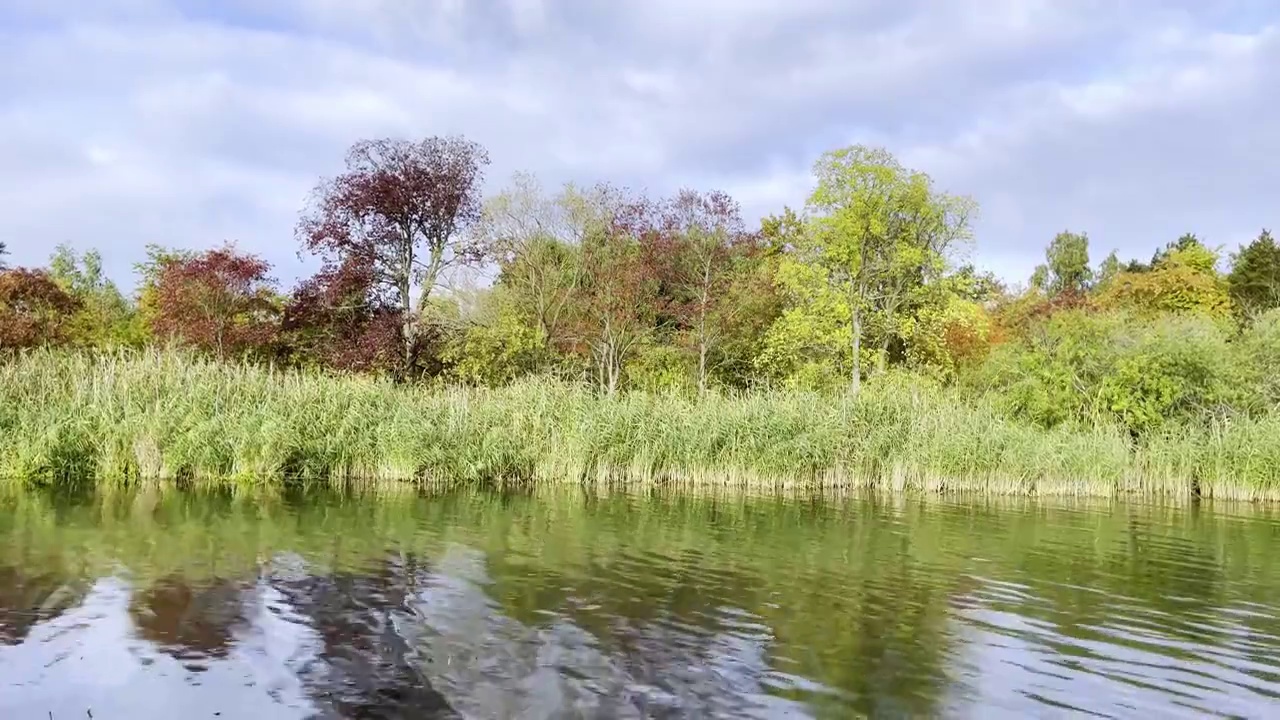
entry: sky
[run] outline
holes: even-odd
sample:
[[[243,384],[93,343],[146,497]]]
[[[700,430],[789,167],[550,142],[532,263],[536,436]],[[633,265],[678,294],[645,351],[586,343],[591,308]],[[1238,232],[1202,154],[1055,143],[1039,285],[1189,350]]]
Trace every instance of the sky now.
[[[948,192],[972,196],[980,206],[970,258],[1010,281],[1025,280],[1058,230],[1087,231],[1095,261],[1112,251],[1140,259],[1187,231],[1228,250],[1280,223],[1280,5],[1271,0],[66,0],[0,0],[0,241],[8,244],[13,265],[42,265],[58,243],[102,251],[107,272],[126,288],[147,244],[209,249],[229,241],[270,261],[284,286],[315,269],[314,259],[300,258],[293,232],[300,208],[319,179],[341,171],[345,150],[361,138],[463,134],[490,150],[486,192],[500,191],[515,170],[535,173],[545,185],[606,180],[661,196],[683,187],[724,190],[739,200],[749,221],[805,201],[817,155],[853,143],[882,145]]]

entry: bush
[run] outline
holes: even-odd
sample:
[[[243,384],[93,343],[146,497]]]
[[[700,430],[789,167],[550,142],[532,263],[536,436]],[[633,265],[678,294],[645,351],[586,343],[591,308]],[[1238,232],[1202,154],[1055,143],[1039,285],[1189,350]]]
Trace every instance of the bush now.
[[[1202,315],[1168,314],[1149,319],[1125,312],[1096,313],[1067,310],[1032,328],[1023,341],[1003,345],[965,382],[980,391],[998,393],[1000,403],[1014,416],[1047,428],[1066,423],[1118,422],[1137,436],[1170,422],[1202,421],[1259,410],[1259,392],[1244,345],[1230,342],[1230,330],[1222,321]]]

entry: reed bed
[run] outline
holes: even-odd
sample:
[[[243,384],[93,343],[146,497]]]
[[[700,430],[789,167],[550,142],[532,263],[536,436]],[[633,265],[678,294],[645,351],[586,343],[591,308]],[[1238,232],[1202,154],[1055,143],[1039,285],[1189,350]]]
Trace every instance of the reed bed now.
[[[387,487],[433,483],[563,483],[686,486],[764,490],[851,489],[896,492],[1101,496],[1132,493],[1177,497],[1199,495],[1245,500],[1280,499],[1280,418],[1168,430],[1137,447],[1121,429],[1102,425],[1046,430],[1010,420],[990,401],[899,380],[869,383],[858,398],[793,391],[691,397],[630,393],[608,398],[578,386],[535,379],[496,389],[394,385],[387,380],[214,362],[171,351],[88,354],[41,351],[22,354],[0,364],[0,475],[18,483],[51,484],[87,478],[100,487],[132,485],[144,481],[231,485],[264,490],[294,482]]]

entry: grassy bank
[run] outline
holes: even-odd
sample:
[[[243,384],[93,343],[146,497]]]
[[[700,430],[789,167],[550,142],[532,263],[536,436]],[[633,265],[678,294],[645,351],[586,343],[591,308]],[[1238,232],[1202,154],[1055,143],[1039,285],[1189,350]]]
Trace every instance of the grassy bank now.
[[[36,352],[0,364],[0,474],[17,482],[48,483],[78,477],[95,477],[100,484],[123,484],[145,479],[280,485],[288,479],[339,484],[410,481],[628,482],[807,488],[821,486],[899,491],[1104,495],[1126,492],[1188,497],[1196,486],[1203,495],[1244,499],[1280,498],[1280,418],[1211,427],[1175,429],[1135,449],[1123,431],[1107,426],[1046,430],[1009,420],[987,401],[966,400],[945,390],[920,390],[905,381],[870,383],[859,399],[799,393],[768,393],[699,399],[636,394],[607,399],[577,387],[532,381],[497,390],[408,388],[365,377],[343,378],[211,362],[171,353],[88,355]]]

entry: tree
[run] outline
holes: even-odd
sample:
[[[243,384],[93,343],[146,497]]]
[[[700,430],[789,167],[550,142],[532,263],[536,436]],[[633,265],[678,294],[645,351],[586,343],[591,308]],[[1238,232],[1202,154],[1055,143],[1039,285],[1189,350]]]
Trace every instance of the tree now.
[[[936,192],[929,177],[923,173],[911,172],[899,201],[900,235],[895,238],[886,258],[885,270],[875,288],[874,302],[881,330],[880,348],[876,357],[878,373],[885,370],[892,341],[905,339],[909,331],[901,325],[900,319],[907,309],[925,304],[923,296],[930,285],[938,280],[945,269],[948,255],[957,244],[970,239],[970,222],[977,206],[969,198],[952,196]]]
[[[608,218],[604,211],[617,191],[602,185],[583,191],[570,183],[554,196],[546,195],[534,175],[517,173],[507,189],[487,201],[477,231],[478,243],[487,250],[500,269],[498,283],[508,289],[513,299],[524,303],[534,325],[549,348],[561,347],[565,341],[563,333],[567,310],[575,290],[583,278],[582,244],[588,234],[603,232]]]
[[[138,278],[138,287],[136,291],[137,314],[143,325],[150,329],[157,310],[157,287],[162,274],[171,264],[187,261],[195,258],[197,253],[191,250],[170,248],[155,244],[148,244],[145,248],[146,260],[134,264],[133,269]]]
[[[975,365],[985,358],[991,348],[992,318],[983,304],[985,299],[981,293],[976,298],[970,284],[971,279],[961,274],[952,274],[940,282],[929,285],[909,317],[903,324],[903,348],[906,361],[915,369],[945,379],[953,378],[960,368]]]
[[[1264,229],[1255,240],[1241,248],[1232,258],[1232,269],[1228,277],[1230,295],[1237,309],[1247,317],[1252,318],[1260,315],[1271,309],[1280,307],[1280,249],[1269,230]]]
[[[331,270],[349,261],[367,265],[375,285],[388,289],[400,311],[401,373],[406,376],[416,363],[424,310],[432,293],[452,269],[479,262],[485,253],[465,231],[480,218],[483,169],[490,161],[483,147],[461,137],[430,137],[418,142],[390,139],[360,141],[351,148],[346,159],[346,172],[317,186],[310,206],[304,211],[296,232],[306,250],[321,255]]]
[[[599,192],[597,199],[603,204],[594,210],[606,221],[592,224],[592,231],[584,239],[581,250],[583,275],[571,294],[567,333],[569,351],[587,358],[597,384],[613,395],[621,388],[626,364],[642,344],[652,337],[660,310],[659,280],[640,241],[640,235],[653,227],[654,204],[642,198],[629,198],[613,190]]]
[[[7,266],[4,258],[8,253],[8,251],[5,243],[0,240],[0,271],[6,270]]]
[[[980,303],[984,303],[996,300],[1005,294],[1006,290],[1004,285],[995,274],[989,271],[979,271],[972,263],[966,263],[945,277],[950,291],[964,299]]]
[[[101,254],[96,249],[77,254],[69,245],[61,244],[56,249],[49,262],[49,276],[80,303],[80,308],[69,323],[68,338],[73,344],[90,347],[113,345],[141,345],[145,338],[134,320],[135,310],[112,281],[104,276]]]
[[[780,269],[780,280],[791,283],[793,297],[808,304],[811,311],[848,318],[846,336],[850,357],[849,375],[850,391],[860,392],[864,323],[869,313],[878,313],[882,326],[889,330],[912,289],[944,267],[944,253],[953,243],[967,238],[973,205],[969,199],[936,192],[928,175],[906,169],[885,149],[856,146],[825,153],[814,165],[816,186],[808,200],[810,224],[788,262],[805,266]],[[779,319],[795,329],[811,324],[793,311]],[[815,280],[832,293],[800,287]],[[887,346],[887,341],[881,347],[881,367]]]
[[[751,256],[759,250],[758,237],[746,232],[737,203],[722,192],[701,193],[685,189],[662,208],[658,226],[642,235],[650,263],[659,275],[669,301],[668,308],[675,317],[678,331],[690,344],[696,359],[696,381],[700,392],[706,391],[711,373],[724,359],[721,352],[738,314],[750,307],[731,294],[732,287],[749,272]]]
[[[17,268],[0,271],[0,351],[63,343],[67,325],[71,317],[79,308],[79,302],[59,286],[45,271]]]
[[[446,347],[445,360],[453,377],[469,384],[495,386],[507,384],[519,377],[536,371],[543,362],[547,347],[539,326],[527,322],[518,298],[505,285],[497,285],[479,297],[478,307],[457,339]]]
[[[1157,250],[1153,255],[1149,268],[1153,269],[1159,266],[1171,253],[1178,252],[1184,253],[1183,257],[1188,260],[1191,256],[1184,254],[1193,251],[1199,258],[1204,259],[1211,256],[1216,265],[1217,253],[1211,250],[1193,233],[1185,233],[1176,240],[1168,243],[1164,247]]]
[[[388,372],[399,368],[402,350],[400,339],[401,318],[398,306],[385,290],[380,291],[369,263],[354,255],[340,265],[323,268],[314,276],[301,282],[291,295],[283,310],[281,326],[286,353],[294,362],[343,371],[368,372]]]
[[[1114,278],[1123,270],[1122,265],[1118,258],[1117,252],[1113,250],[1100,264],[1097,276],[1097,288],[1104,288],[1109,285]]]
[[[1216,257],[1209,249],[1197,244],[1171,249],[1163,255],[1153,268],[1145,272],[1122,272],[1116,275],[1100,295],[1099,302],[1104,306],[1127,308],[1147,315],[1162,313],[1197,313],[1223,318],[1231,313],[1231,300],[1226,282],[1215,271]]]
[[[761,220],[760,235],[763,245],[771,256],[778,256],[784,253],[794,251],[799,247],[799,240],[805,231],[805,220],[789,206],[785,206],[780,214],[767,216]]]
[[[1046,263],[1037,268],[1032,281],[1033,286],[1043,289],[1052,295],[1079,294],[1085,290],[1093,275],[1089,267],[1088,240],[1087,234],[1064,231],[1057,234],[1045,250]]]
[[[277,310],[268,263],[252,255],[240,254],[229,246],[196,255],[188,259],[166,261],[155,286],[155,314],[151,319],[153,331],[157,336],[174,340],[213,354],[220,358],[266,349],[275,336]]]

